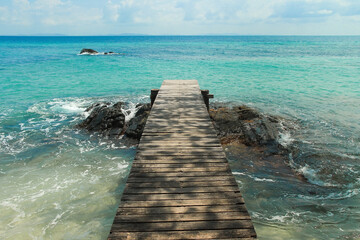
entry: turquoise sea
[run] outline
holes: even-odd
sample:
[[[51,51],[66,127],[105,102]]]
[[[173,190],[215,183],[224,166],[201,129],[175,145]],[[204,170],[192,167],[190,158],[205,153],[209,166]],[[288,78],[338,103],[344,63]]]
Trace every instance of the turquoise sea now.
[[[164,79],[197,79],[202,89],[208,89],[216,96],[213,101],[248,105],[258,109],[265,114],[280,115],[293,125],[293,130],[282,132],[281,143],[293,150],[285,160],[258,159],[245,151],[228,151],[229,160],[254,222],[259,239],[360,239],[360,37],[312,36],[124,36],[120,37],[0,37],[0,239],[106,239],[135,153],[136,148],[123,145],[121,141],[115,141],[80,132],[73,126],[86,117],[84,111],[91,103],[99,101],[127,101],[126,109],[134,110],[138,102],[149,102],[150,89],[159,87]],[[91,48],[101,52],[111,51],[125,53],[121,55],[79,55],[81,48]],[[296,174],[303,174],[307,180],[300,180]]]

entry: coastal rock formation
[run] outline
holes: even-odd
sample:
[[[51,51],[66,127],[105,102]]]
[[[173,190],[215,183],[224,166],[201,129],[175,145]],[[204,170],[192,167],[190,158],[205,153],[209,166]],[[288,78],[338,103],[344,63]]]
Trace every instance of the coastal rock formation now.
[[[280,153],[286,150],[279,144],[280,133],[282,129],[281,118],[272,116],[267,116],[262,114],[256,110],[245,106],[236,106],[231,108],[227,107],[217,107],[210,109],[209,113],[219,137],[221,138],[222,143],[227,143],[234,140],[238,140],[249,146],[266,146],[269,153]]]
[[[98,132],[104,136],[113,137],[118,137],[124,134],[126,137],[131,138],[136,140],[140,140],[147,118],[150,112],[151,106],[150,104],[139,104],[135,107],[138,109],[134,117],[127,124],[125,121],[125,116],[123,110],[124,102],[119,102],[113,105],[106,103],[96,103],[87,108],[85,111],[89,113],[89,116],[83,121],[77,125],[78,128],[85,129],[91,132]]]
[[[81,50],[80,53],[81,54],[97,54],[98,52],[92,49],[87,49],[85,48]]]
[[[248,146],[259,146],[266,147],[268,153],[277,154],[286,153],[286,149],[279,143],[280,135],[284,128],[283,120],[279,117],[265,115],[254,109],[246,106],[237,106],[233,107],[214,107],[209,111],[210,117],[213,122],[216,131],[223,145],[235,141],[239,141]],[[105,136],[114,137],[118,137],[124,135],[128,139],[139,141],[142,135],[151,108],[151,104],[138,104],[136,107],[137,111],[134,117],[130,121],[126,123],[122,107],[124,106],[124,102],[119,102],[113,105],[109,103],[96,103],[87,108],[86,112],[91,113],[84,121],[77,125],[80,128],[85,129],[91,132],[97,132]]]
[[[143,104],[136,113],[135,117],[130,120],[129,122],[126,130],[125,133],[126,136],[132,138],[139,140],[140,140],[143,131],[149,114],[150,114],[151,106],[151,104]],[[136,106],[139,107],[139,106],[140,105]]]
[[[85,129],[89,131],[102,133],[102,135],[111,136],[118,136],[122,134],[124,129],[125,123],[125,116],[122,111],[123,102],[119,102],[111,106],[109,103],[96,103],[92,105],[84,111],[91,113],[84,121],[77,125],[80,128]]]

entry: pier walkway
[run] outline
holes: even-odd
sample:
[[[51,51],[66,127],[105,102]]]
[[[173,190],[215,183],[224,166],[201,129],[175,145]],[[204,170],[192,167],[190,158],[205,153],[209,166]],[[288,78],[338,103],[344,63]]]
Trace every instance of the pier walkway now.
[[[223,239],[256,238],[256,233],[235,179],[232,174],[230,168],[211,121],[198,84],[197,80],[165,80],[157,96],[144,130],[121,201],[114,220],[108,239]]]

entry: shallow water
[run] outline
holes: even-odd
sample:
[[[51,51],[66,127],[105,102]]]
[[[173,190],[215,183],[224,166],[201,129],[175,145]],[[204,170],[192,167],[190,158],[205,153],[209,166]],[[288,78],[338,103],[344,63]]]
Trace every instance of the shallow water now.
[[[258,150],[228,146],[228,154],[233,170],[246,201],[260,239],[308,239],[359,239],[360,210],[359,206],[360,172],[359,160],[360,152],[360,79],[360,37],[205,37],[0,37],[0,109],[0,237],[7,239],[106,239],[135,151],[134,147],[125,147],[121,141],[113,141],[86,134],[75,129],[74,125],[86,117],[83,110],[92,103],[99,101],[128,101],[127,108],[134,110],[136,103],[147,102],[150,89],[159,88],[163,79],[197,79],[201,87],[214,93],[216,101],[251,105],[266,114],[280,115],[293,125],[293,130],[283,132],[281,143],[292,149],[292,154],[284,158],[273,156],[264,156]],[[119,52],[125,55],[78,56],[81,48],[92,48],[101,52]],[[301,173],[307,178],[306,182],[298,178],[296,173]]]

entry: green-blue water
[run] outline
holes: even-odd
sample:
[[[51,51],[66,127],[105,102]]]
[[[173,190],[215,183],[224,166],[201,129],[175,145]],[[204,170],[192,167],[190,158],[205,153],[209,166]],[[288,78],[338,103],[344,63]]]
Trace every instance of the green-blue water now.
[[[83,110],[92,103],[103,100],[112,102],[123,100],[128,102],[128,108],[133,109],[136,103],[149,101],[149,89],[159,88],[164,79],[197,79],[201,87],[215,93],[215,101],[251,105],[266,114],[281,115],[294,125],[295,130],[282,133],[282,144],[291,147],[293,151],[285,162],[269,164],[258,159],[245,160],[234,154],[229,157],[260,239],[360,239],[360,37],[266,37],[262,36],[240,37],[178,37],[160,37],[0,37],[0,239],[105,239],[109,231],[135,150],[124,146],[120,143],[83,134],[72,127],[85,117]],[[125,53],[124,55],[111,55],[83,56],[78,54],[82,48],[92,48],[101,52],[110,51]],[[308,182],[299,181],[295,172],[304,174]]]

